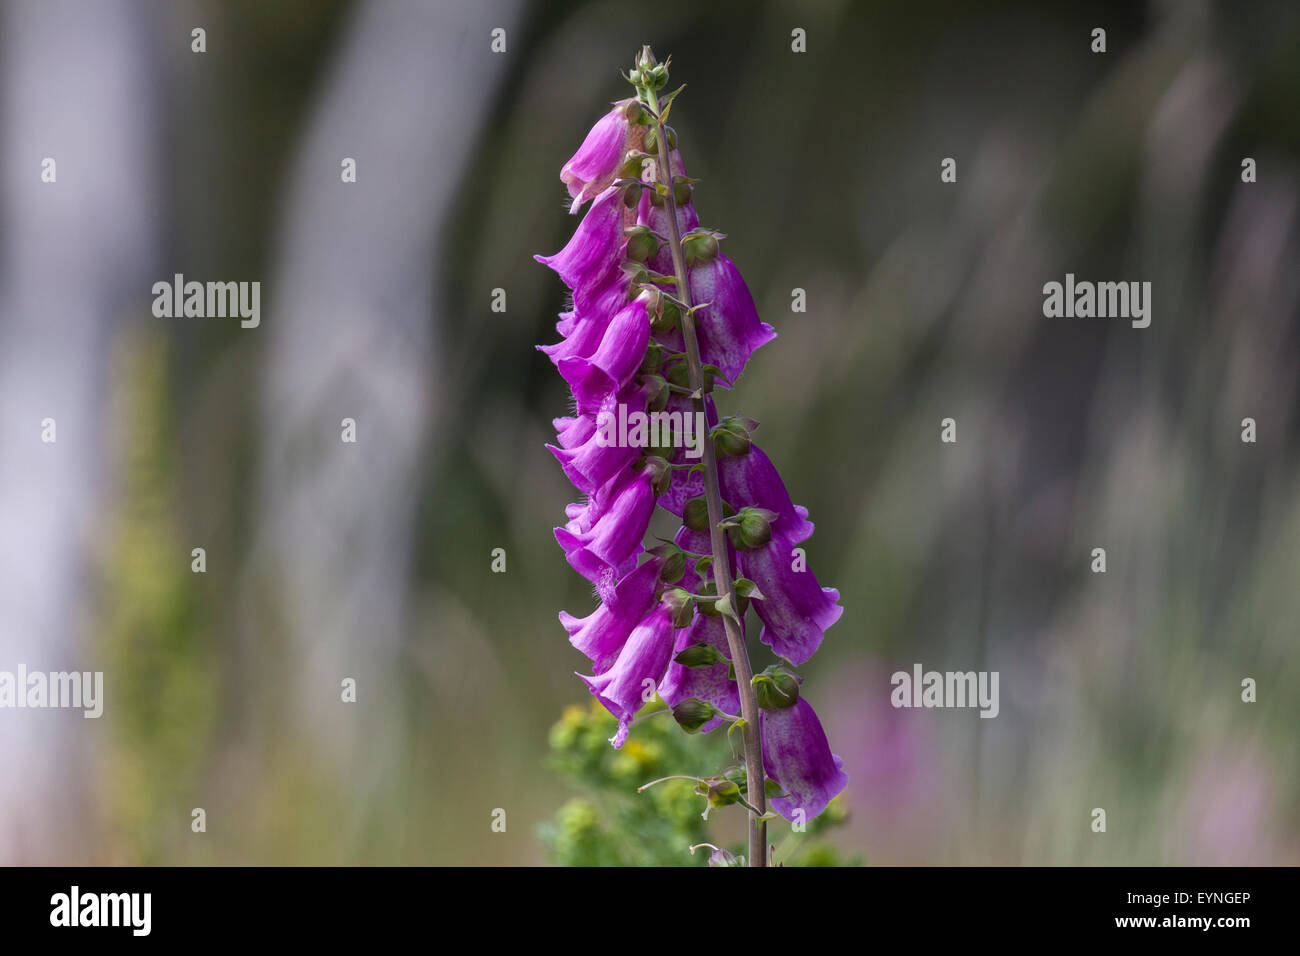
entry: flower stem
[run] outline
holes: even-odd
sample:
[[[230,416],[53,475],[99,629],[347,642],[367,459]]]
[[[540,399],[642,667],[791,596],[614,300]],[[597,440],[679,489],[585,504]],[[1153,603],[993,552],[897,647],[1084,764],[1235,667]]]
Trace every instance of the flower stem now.
[[[749,815],[748,844],[748,866],[766,866],[766,823],[759,818],[766,812],[765,778],[762,760],[758,709],[743,629],[730,615],[722,615],[740,697],[747,776],[747,791],[756,811]],[[666,134],[654,89],[642,87],[655,124],[659,174],[655,179],[666,186],[665,206],[667,213],[671,253],[677,282],[677,294],[687,308],[681,312],[681,328],[685,344],[689,386],[696,396],[693,401],[694,411],[704,415],[703,373],[674,193],[674,182]],[[703,444],[704,481],[716,591],[720,599],[732,596],[733,587],[725,530],[720,525],[723,513],[714,443],[706,439]]]

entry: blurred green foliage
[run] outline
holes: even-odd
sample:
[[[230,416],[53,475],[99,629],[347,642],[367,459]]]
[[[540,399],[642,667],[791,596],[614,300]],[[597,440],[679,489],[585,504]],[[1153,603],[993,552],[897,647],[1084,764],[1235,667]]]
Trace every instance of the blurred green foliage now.
[[[551,862],[565,866],[707,866],[712,849],[706,846],[691,854],[690,847],[709,842],[742,859],[746,851],[743,841],[728,844],[712,833],[710,825],[720,813],[743,814],[741,806],[711,811],[706,822],[703,812],[706,802],[690,780],[667,780],[637,794],[637,787],[665,776],[690,773],[689,768],[699,768],[698,776],[715,775],[734,762],[723,731],[687,736],[668,715],[667,707],[657,698],[640,713],[633,736],[617,751],[609,743],[618,722],[594,700],[586,707],[570,705],[550,730],[551,767],[583,789],[584,795],[571,798],[539,830]],[[779,836],[788,829],[781,820],[769,823],[769,839],[778,844],[775,862],[784,865],[824,866],[855,865],[861,860],[846,861],[823,836],[847,819],[843,806],[837,798],[823,814],[809,823],[807,833]]]

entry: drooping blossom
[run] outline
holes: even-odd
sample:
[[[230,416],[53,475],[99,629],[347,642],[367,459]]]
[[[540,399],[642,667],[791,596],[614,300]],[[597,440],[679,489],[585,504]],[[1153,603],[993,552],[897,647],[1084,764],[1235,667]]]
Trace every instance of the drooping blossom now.
[[[571,566],[591,582],[603,599],[612,594],[620,578],[634,569],[654,506],[653,477],[648,471],[634,472],[629,470],[617,475],[591,498],[588,506],[565,526],[553,531]]]
[[[615,747],[621,747],[627,736],[629,725],[635,715],[645,704],[644,695],[647,679],[658,684],[667,669],[673,650],[675,631],[670,610],[660,603],[632,631],[614,662],[603,672],[591,677],[579,675],[600,701],[619,721],[619,729],[613,741]]]
[[[607,671],[617,658],[632,631],[651,610],[658,592],[659,576],[663,561],[652,557],[618,583],[609,601],[601,603],[597,610],[583,619],[578,619],[564,612],[560,612],[560,621],[570,635],[570,643],[592,661],[593,672],[598,675]]]
[[[811,705],[801,696],[792,707],[761,710],[761,735],[765,773],[774,780],[786,795],[771,798],[771,806],[788,820],[795,821],[795,810],[802,810],[806,821],[816,817],[847,784],[849,776],[843,771],[841,758],[832,753],[824,731]]]
[[[589,199],[605,190],[613,181],[629,149],[636,149],[643,142],[645,127],[632,124],[631,119],[641,110],[636,100],[630,98],[618,102],[593,127],[578,150],[562,167],[561,178],[572,198],[571,212],[575,213]]]
[[[825,631],[839,619],[844,609],[838,605],[838,590],[821,587],[802,556],[794,554],[794,543],[773,524],[770,542],[760,548],[739,551],[739,573],[755,582],[765,598],[753,604],[763,626],[759,639],[776,653],[796,665],[806,662],[821,644]]]

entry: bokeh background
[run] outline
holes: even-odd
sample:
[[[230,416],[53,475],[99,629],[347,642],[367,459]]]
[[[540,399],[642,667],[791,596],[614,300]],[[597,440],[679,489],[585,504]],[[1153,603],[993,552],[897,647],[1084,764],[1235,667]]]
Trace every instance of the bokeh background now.
[[[556,610],[585,614],[593,600],[551,539],[572,492],[543,446],[567,404],[562,382],[533,344],[551,341],[564,290],[531,256],[559,248],[571,228],[557,171],[610,101],[628,94],[619,73],[648,41],[688,87],[672,112],[704,224],[718,228],[779,339],[756,356],[725,408],[763,421],[758,437],[818,526],[809,560],[847,609],[804,676],[851,781],[836,846],[870,864],[1271,864],[1300,862],[1300,514],[1299,317],[1300,11],[1293,3],[593,2],[402,0],[4,0],[0,15],[0,668],[104,670],[105,714],[0,711],[0,863],[545,863],[537,826],[577,791],[547,765],[548,727],[586,695]],[[999,670],[1001,715],[891,709],[889,674],[917,662],[935,670]],[[1116,320],[1043,318],[1041,286],[1064,277],[1153,282],[1154,321],[1143,331]],[[262,282],[262,323],[152,317],[150,286],[179,272],[192,279]],[[340,680],[358,680],[358,703],[340,703]],[[940,183],[942,158],[958,160],[958,183]],[[41,158],[57,159],[57,184],[40,182]],[[1107,809],[1108,833],[1090,832],[1092,807]],[[1107,548],[1108,572],[1090,573],[1092,548]],[[957,419],[958,443],[939,443],[944,417]],[[39,442],[44,417],[57,419],[57,444]],[[358,443],[340,442],[342,418],[357,420]],[[1258,680],[1258,703],[1241,702],[1242,678]],[[1092,28],[1107,29],[1107,53],[1090,52]],[[506,549],[507,573],[490,573],[492,548]],[[193,807],[207,810],[207,833],[190,832]],[[342,158],[356,159],[358,182],[341,183]],[[191,573],[193,547],[206,548],[207,573]],[[1257,421],[1258,442],[1240,441],[1242,418]],[[1246,156],[1258,161],[1258,182],[1240,181]],[[807,312],[791,312],[792,288],[806,289]],[[191,52],[193,28],[206,29],[207,53]],[[807,53],[791,52],[793,28],[807,31]]]

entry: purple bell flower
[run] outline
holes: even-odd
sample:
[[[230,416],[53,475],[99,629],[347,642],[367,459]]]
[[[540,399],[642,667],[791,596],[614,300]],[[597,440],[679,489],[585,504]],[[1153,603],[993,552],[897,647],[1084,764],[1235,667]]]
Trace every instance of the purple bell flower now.
[[[594,125],[575,154],[562,167],[561,180],[567,187],[572,200],[570,211],[575,214],[584,202],[605,190],[614,180],[624,161],[624,157],[630,148],[637,148],[644,139],[644,128],[632,124],[631,118],[639,108],[634,97],[614,103],[613,108]]]
[[[592,499],[581,521],[569,522],[572,527],[556,528],[554,532],[557,541],[565,551],[567,562],[594,585],[602,600],[609,600],[619,579],[633,568],[637,557],[643,549],[642,542],[655,504],[651,473],[647,469],[635,475],[629,471],[618,475]]]
[[[596,411],[606,397],[627,385],[644,360],[649,340],[650,327],[646,296],[638,296],[612,318],[604,332],[599,345],[588,357],[566,357],[556,363],[560,374],[571,386],[579,413]]]
[[[770,806],[788,820],[795,821],[795,810],[802,810],[806,821],[816,817],[847,784],[849,777],[842,769],[842,759],[831,752],[827,738],[813,708],[801,697],[793,706],[779,709],[764,709],[759,712],[764,771],[787,795],[770,799]]]
[[[659,574],[663,563],[661,559],[652,558],[639,566],[616,585],[610,600],[600,605],[593,613],[582,619],[575,618],[565,612],[560,612],[559,619],[570,635],[570,643],[591,660],[594,674],[599,675],[607,671],[616,660],[632,631],[650,611],[654,603],[659,583]]]
[[[580,314],[586,311],[594,294],[602,288],[603,280],[612,279],[624,244],[623,229],[627,211],[624,205],[622,189],[612,187],[605,190],[595,199],[570,240],[561,251],[551,256],[534,256],[535,260],[554,270],[574,294],[575,307]]]
[[[754,581],[765,598],[753,601],[753,606],[763,624],[759,639],[776,653],[798,666],[808,660],[821,644],[825,631],[839,619],[844,609],[838,605],[839,593],[834,588],[821,588],[812,572],[806,568],[803,556],[793,555],[794,543],[780,530],[779,523],[772,526],[770,541],[759,549],[738,551],[739,570],[742,575]]]
[[[611,741],[616,748],[621,747],[627,736],[629,725],[635,714],[646,702],[644,694],[650,680],[656,687],[663,678],[673,652],[674,630],[671,611],[661,603],[653,609],[632,631],[613,664],[604,672],[591,677],[579,674],[594,695],[619,721],[619,730]]]
[[[690,269],[689,279],[693,303],[708,305],[695,312],[701,357],[704,363],[716,365],[727,378],[733,381],[741,374],[753,352],[776,337],[772,326],[760,320],[751,294],[734,262],[719,253],[714,259],[695,263]]]

